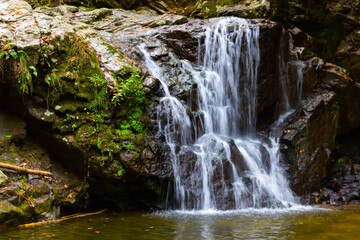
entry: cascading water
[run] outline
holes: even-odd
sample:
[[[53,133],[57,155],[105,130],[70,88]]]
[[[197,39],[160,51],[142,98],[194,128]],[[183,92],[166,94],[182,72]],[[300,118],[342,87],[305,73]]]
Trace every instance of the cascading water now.
[[[257,208],[264,207],[286,207],[296,203],[279,163],[279,143],[273,138],[268,139],[256,137],[256,109],[258,69],[260,61],[259,40],[259,27],[246,20],[238,18],[222,18],[207,29],[205,40],[205,51],[203,55],[202,66],[195,69],[188,61],[182,61],[181,71],[191,74],[193,80],[196,84],[197,99],[196,104],[196,117],[188,111],[182,102],[170,94],[165,75],[162,69],[152,58],[144,45],[139,47],[144,55],[144,64],[152,75],[159,79],[164,90],[164,95],[158,107],[158,120],[159,130],[165,137],[166,141],[170,148],[174,179],[175,196],[177,203],[176,208],[192,210]]]
[[[288,47],[290,50],[295,49],[293,43],[294,42],[291,35],[285,31],[284,27],[282,30],[282,35],[280,41],[280,53],[278,57],[279,71],[279,76],[280,84],[282,92],[282,100],[279,111],[287,113],[290,112],[294,112],[294,108],[301,102],[303,93],[303,71],[306,66],[306,64],[298,58],[298,54],[302,55],[303,48],[299,48],[293,51],[292,54],[294,59],[290,61],[291,60],[286,59],[290,57],[285,54],[288,53]],[[290,80],[290,69],[294,69],[296,72],[294,78],[297,81],[293,84]],[[293,88],[292,84],[296,85],[295,89]]]

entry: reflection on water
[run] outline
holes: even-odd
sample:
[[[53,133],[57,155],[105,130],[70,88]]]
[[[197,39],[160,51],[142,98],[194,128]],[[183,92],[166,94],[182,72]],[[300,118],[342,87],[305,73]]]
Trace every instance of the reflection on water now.
[[[28,229],[11,229],[0,232],[0,239],[64,239],[68,240],[103,239],[159,239],[163,240],[170,239],[356,239],[360,234],[360,206],[348,206],[337,208],[323,208],[295,207],[291,209],[266,210],[262,209],[255,209],[235,211],[181,211],[163,212],[152,214],[128,213],[109,213],[66,221],[56,224]]]

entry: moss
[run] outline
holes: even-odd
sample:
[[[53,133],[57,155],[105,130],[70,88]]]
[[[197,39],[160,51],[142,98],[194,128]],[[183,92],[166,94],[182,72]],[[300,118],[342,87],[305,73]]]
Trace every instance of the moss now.
[[[123,175],[123,169],[119,159],[121,159],[120,154],[125,151],[133,154],[135,158],[139,158],[143,136],[148,133],[145,125],[147,121],[143,116],[143,110],[146,104],[145,93],[140,73],[132,66],[126,65],[114,77],[114,81],[109,83],[102,71],[96,54],[87,41],[76,34],[69,34],[65,36],[49,39],[49,45],[42,47],[44,55],[41,62],[44,82],[39,81],[36,83],[43,86],[42,90],[36,93],[47,99],[47,107],[55,112],[59,119],[54,123],[53,128],[60,133],[59,140],[63,139],[67,145],[78,149],[89,159],[93,156],[97,157],[104,156],[108,160],[117,163],[119,175]],[[103,43],[111,54],[118,54],[120,59],[126,61],[123,53],[107,43]],[[103,166],[111,165],[104,162]]]
[[[58,111],[62,113],[76,113],[77,109],[77,107],[72,103],[67,103],[69,104],[65,104],[60,107]]]
[[[121,61],[122,60],[125,58],[125,57],[123,52],[119,50],[115,47],[109,44],[102,38],[100,38],[104,41],[103,42],[102,44],[107,47],[108,52],[113,55],[114,55],[118,54]]]
[[[45,83],[52,89],[51,93],[67,92],[73,94],[86,92],[88,90],[86,86],[84,88],[88,81],[88,76],[95,74],[102,74],[96,54],[87,41],[81,37],[75,34],[69,34],[61,38],[57,38],[51,39],[50,44],[55,47],[51,51],[51,55],[46,55],[48,60],[43,62],[48,64],[50,72],[45,77]]]
[[[25,219],[25,215],[22,208],[17,207],[6,201],[0,201],[0,223],[3,224],[9,224],[7,225],[15,224],[24,220]]]

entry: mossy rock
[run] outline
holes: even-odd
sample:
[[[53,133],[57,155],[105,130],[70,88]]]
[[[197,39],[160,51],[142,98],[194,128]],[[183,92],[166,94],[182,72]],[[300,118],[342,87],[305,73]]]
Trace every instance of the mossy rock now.
[[[21,208],[15,206],[9,202],[7,201],[0,201],[0,224],[10,225],[18,223],[25,220],[26,218],[26,216]]]
[[[0,186],[8,182],[8,178],[0,169]]]

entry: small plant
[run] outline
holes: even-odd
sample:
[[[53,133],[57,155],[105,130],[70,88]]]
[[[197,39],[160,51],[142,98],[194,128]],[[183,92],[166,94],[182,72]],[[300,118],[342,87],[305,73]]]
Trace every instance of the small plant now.
[[[87,78],[94,87],[94,99],[90,107],[89,108],[94,112],[98,110],[99,109],[103,109],[107,110],[109,107],[108,95],[107,88],[107,81],[104,77],[97,74],[95,74]]]
[[[118,165],[117,170],[118,168],[117,174],[120,178],[125,172],[124,168],[120,165]]]
[[[13,182],[20,181],[20,187],[19,185],[16,189],[16,192],[19,198],[19,199],[23,199],[27,201],[30,207],[34,207],[34,201],[32,196],[33,192],[31,188],[29,188],[26,182],[27,181],[26,177],[22,176],[21,175],[19,179],[13,178]]]
[[[16,87],[19,93],[23,95],[28,94],[32,94],[33,88],[33,81],[32,76],[38,77],[37,76],[37,71],[35,67],[28,64],[29,58],[25,51],[21,50],[16,50],[12,48],[10,44],[5,45],[1,51],[0,49],[0,59],[2,59],[5,55],[5,60],[11,59],[10,58],[10,57],[19,62],[19,66],[18,81],[16,85]]]

